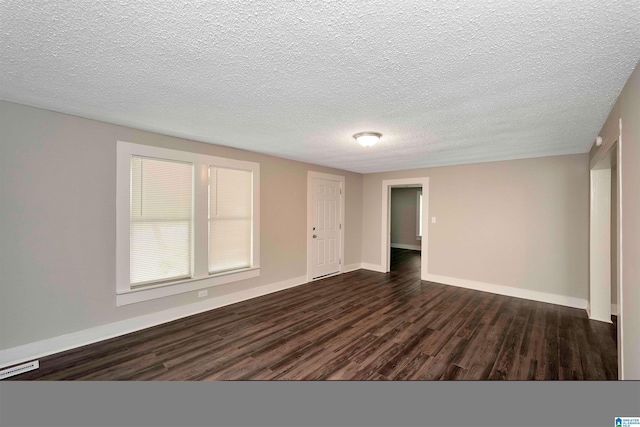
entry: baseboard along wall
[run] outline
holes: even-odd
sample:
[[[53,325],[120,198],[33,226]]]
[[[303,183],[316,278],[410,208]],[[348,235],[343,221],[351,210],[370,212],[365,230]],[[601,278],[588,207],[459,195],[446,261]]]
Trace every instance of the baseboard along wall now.
[[[214,297],[203,301],[112,323],[11,348],[0,351],[0,368],[13,365],[119,336],[151,327],[214,309],[301,285],[307,283],[306,276],[301,276],[295,278],[218,297]],[[582,309],[587,309],[587,300],[583,299],[481,282],[438,275],[427,274],[427,280],[434,282],[492,293]],[[369,263],[355,263],[344,266],[343,273],[364,269],[377,272],[385,272],[381,265]],[[617,305],[611,304],[612,314],[618,314]]]
[[[579,298],[548,293],[482,282],[439,275],[427,274],[426,280],[438,283],[502,295],[526,299],[536,301],[566,306],[574,308],[587,309],[587,300]],[[378,272],[385,272],[382,266],[378,264],[362,263],[362,268],[365,269]],[[617,313],[617,306],[615,310],[612,304],[612,313]]]
[[[13,365],[112,338],[211,310],[301,285],[307,283],[306,276],[298,277],[279,282],[204,300],[199,302],[176,307],[170,309],[99,326],[55,337],[7,349],[0,351],[0,368]]]
[[[422,246],[418,245],[402,244],[398,243],[391,243],[390,246],[392,248],[404,249],[415,250],[420,251]]]

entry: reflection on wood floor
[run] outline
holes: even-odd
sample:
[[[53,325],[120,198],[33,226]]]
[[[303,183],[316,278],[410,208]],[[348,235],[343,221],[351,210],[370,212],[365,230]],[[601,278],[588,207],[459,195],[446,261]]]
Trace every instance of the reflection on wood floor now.
[[[392,273],[385,274],[360,270],[306,284],[298,287],[250,300],[41,359],[39,369],[10,379],[15,380],[339,380],[566,380],[604,380],[617,378],[616,326],[588,320],[584,310],[565,307],[420,281],[420,252],[392,249]]]

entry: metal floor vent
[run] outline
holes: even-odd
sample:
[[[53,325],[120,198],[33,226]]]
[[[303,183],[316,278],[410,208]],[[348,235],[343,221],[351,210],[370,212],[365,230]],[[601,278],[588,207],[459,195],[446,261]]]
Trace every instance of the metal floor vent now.
[[[38,369],[39,367],[39,361],[38,360],[30,362],[20,365],[11,367],[0,371],[0,380],[4,379],[20,374],[33,370]]]

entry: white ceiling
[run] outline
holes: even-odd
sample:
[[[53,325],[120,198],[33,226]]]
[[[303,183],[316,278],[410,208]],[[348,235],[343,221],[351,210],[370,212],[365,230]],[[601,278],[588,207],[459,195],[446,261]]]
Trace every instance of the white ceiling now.
[[[11,101],[153,131],[364,173],[442,165],[587,152],[640,55],[640,4],[638,0],[533,1],[330,1],[169,1],[147,0],[109,2],[76,0],[56,1],[1,1],[0,98]],[[381,142],[372,148],[361,148],[351,137],[354,133],[369,130],[384,133]]]

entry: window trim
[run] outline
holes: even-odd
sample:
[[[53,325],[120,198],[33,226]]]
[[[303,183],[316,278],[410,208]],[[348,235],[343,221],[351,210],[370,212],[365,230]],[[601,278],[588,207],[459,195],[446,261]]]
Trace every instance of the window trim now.
[[[232,159],[121,141],[117,141],[116,176],[116,305],[120,306],[225,284],[260,276],[260,218],[259,214],[260,200],[260,168],[258,163]],[[132,155],[194,163],[193,211],[192,250],[192,276],[189,278],[149,285],[142,287],[132,287],[130,283],[130,210],[131,202],[130,159]],[[209,166],[252,171],[252,262],[250,267],[236,270],[210,274],[208,270],[208,170]]]

